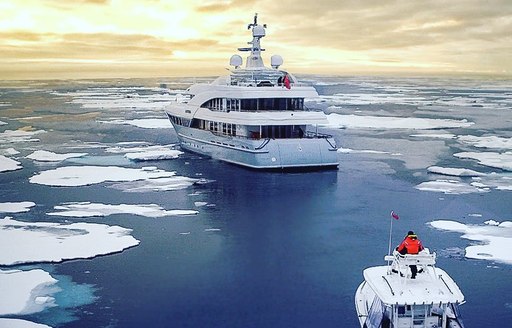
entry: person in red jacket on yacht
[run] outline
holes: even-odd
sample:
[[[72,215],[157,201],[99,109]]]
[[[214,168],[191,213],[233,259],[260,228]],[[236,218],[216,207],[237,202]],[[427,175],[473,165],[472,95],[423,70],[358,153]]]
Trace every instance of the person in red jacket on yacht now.
[[[400,245],[396,249],[399,253],[403,255],[408,254],[417,254],[424,249],[424,248],[421,242],[417,237],[417,236],[413,231],[409,231],[407,235]],[[410,265],[411,273],[411,279],[415,279],[417,274],[417,265]]]

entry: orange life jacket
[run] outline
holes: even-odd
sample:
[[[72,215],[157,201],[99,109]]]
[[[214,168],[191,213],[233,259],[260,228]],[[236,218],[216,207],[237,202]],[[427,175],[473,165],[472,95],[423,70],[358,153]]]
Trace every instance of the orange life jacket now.
[[[409,236],[407,236],[397,249],[398,252],[401,252],[405,248],[407,254],[418,254],[423,248],[421,241],[416,238],[413,238]]]

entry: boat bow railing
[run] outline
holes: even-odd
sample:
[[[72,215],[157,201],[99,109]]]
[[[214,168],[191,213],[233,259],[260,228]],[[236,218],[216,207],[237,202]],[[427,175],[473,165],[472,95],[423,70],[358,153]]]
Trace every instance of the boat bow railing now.
[[[436,257],[436,253],[431,253],[427,248],[418,254],[407,254],[403,255],[395,250],[392,255],[385,256],[385,261],[391,262],[389,267],[388,274],[392,274],[394,273],[399,274],[404,277],[408,276],[406,275],[407,271],[411,265],[417,265],[419,270],[427,271],[427,267],[431,267],[435,270]]]

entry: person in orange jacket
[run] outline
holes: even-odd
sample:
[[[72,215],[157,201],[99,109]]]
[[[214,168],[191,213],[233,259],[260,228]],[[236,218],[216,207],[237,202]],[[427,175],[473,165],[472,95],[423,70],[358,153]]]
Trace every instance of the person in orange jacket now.
[[[417,254],[424,249],[424,248],[421,242],[417,237],[417,236],[413,231],[409,231],[407,235],[402,242],[396,249],[399,253],[403,255],[408,254]],[[411,279],[415,279],[418,271],[416,265],[410,265],[411,273]]]

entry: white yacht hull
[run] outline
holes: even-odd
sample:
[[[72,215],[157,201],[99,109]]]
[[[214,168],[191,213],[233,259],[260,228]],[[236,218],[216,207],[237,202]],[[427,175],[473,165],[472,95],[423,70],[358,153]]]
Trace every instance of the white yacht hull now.
[[[210,131],[202,130],[178,125],[173,123],[182,149],[208,156],[223,161],[255,169],[291,169],[334,168],[338,166],[337,154],[334,139],[328,138],[258,139],[249,139],[215,134]]]

